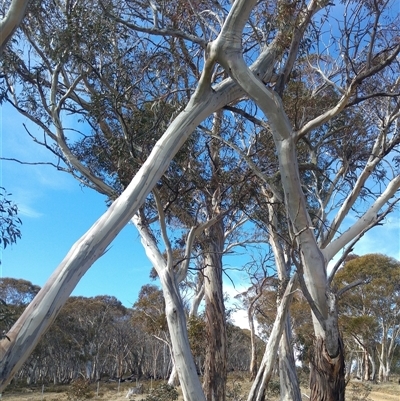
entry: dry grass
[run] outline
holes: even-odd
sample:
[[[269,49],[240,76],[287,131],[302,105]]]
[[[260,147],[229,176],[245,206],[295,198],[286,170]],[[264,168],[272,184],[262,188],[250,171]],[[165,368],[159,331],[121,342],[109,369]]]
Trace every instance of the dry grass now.
[[[68,386],[45,386],[42,393],[42,386],[32,386],[28,388],[15,387],[11,385],[2,396],[1,400],[14,401],[72,401],[72,398],[68,398]],[[363,398],[365,386],[361,383],[350,383],[348,386],[346,401],[400,401],[400,385],[394,382],[376,385],[370,385],[371,392],[368,394],[367,398]],[[90,387],[92,400],[113,401],[127,401],[126,395],[130,387],[135,387],[135,384],[129,383],[121,383],[119,387],[117,383],[100,383],[97,396],[97,385],[95,384]],[[231,375],[228,384],[228,397],[227,401],[245,401],[251,385],[244,375]],[[268,400],[272,401],[279,400],[278,394],[269,393]],[[155,383],[146,382],[144,385],[147,393],[151,386],[155,386]],[[144,399],[146,395],[138,395],[133,398],[136,401],[140,401]],[[302,389],[303,394],[309,394],[308,389]],[[302,400],[309,400],[306,396]],[[179,400],[183,400],[180,395]],[[272,383],[276,386],[276,382]]]

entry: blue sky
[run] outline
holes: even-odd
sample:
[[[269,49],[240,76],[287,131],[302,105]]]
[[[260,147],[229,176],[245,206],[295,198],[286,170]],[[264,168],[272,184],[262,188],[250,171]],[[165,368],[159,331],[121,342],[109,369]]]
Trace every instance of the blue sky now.
[[[78,182],[67,174],[60,172],[49,166],[38,165],[32,166],[3,161],[1,165],[1,183],[11,195],[12,200],[18,204],[22,221],[22,239],[16,244],[2,251],[1,260],[1,272],[3,277],[22,278],[42,286],[73,245],[106,210],[105,198],[94,191],[80,186]],[[103,257],[94,264],[75,289],[73,295],[93,296],[106,294],[116,296],[125,306],[131,306],[136,300],[141,286],[149,282],[150,263],[147,259],[135,228],[130,224],[120,234]],[[12,157],[27,161],[56,161],[48,151],[33,143],[25,131],[22,124],[29,122],[12,110],[10,106],[3,104],[0,116],[1,120],[1,149],[3,157]],[[390,216],[385,226],[375,228],[360,241],[355,250],[358,255],[368,253],[378,252],[400,259],[400,215],[398,210],[395,215]],[[239,267],[244,261],[244,255],[236,258],[227,258],[226,262],[234,267],[236,262]],[[233,297],[237,292],[228,281],[225,290]],[[239,289],[243,289],[243,279],[237,283]],[[32,133],[40,135],[37,129],[32,127]]]
[[[21,229],[23,238],[18,243],[2,250],[1,261],[2,277],[24,278],[42,287],[72,246],[106,210],[105,197],[92,190],[83,187],[68,174],[57,171],[52,167],[40,165],[24,165],[4,160],[1,164],[1,184],[11,195],[11,199],[19,206],[19,215],[23,222]],[[141,286],[149,281],[150,263],[146,257],[136,230],[133,226],[129,225],[121,233],[105,255],[95,263],[76,288],[74,295],[94,296],[103,294],[114,295],[128,307],[135,301]],[[8,105],[3,105],[1,112],[1,144],[3,157],[12,157],[27,161],[56,161],[48,151],[33,143],[21,124],[29,122],[14,112]]]

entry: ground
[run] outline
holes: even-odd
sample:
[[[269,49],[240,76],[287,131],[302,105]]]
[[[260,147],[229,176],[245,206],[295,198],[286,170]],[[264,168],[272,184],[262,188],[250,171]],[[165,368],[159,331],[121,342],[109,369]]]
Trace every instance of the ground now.
[[[0,400],[15,401],[73,401],[79,399],[72,396],[68,386],[32,386],[28,388],[15,387],[11,384],[2,396]],[[348,386],[346,400],[351,401],[400,401],[400,386],[395,380],[389,383],[381,384],[375,384],[366,386],[358,382],[350,382]],[[99,383],[99,385],[91,385],[90,390],[90,396],[92,400],[113,401],[120,401],[127,400],[126,395],[130,387],[135,387],[135,384],[129,383],[121,383],[118,387],[118,383]],[[247,391],[249,386],[248,382],[235,379],[228,387],[231,390],[227,401],[241,401],[246,400]],[[136,395],[130,400],[142,401],[146,395]],[[280,399],[277,395],[270,394],[268,398],[271,401]],[[306,389],[302,389],[304,401],[308,399],[307,394],[310,394]],[[153,383],[146,384],[144,389],[149,390]],[[183,399],[179,397],[180,401]],[[85,398],[78,398],[81,400]]]

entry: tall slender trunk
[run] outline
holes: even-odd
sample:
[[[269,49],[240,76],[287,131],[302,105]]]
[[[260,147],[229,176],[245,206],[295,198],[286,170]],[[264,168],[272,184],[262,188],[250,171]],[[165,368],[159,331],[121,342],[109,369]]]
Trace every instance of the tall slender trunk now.
[[[299,383],[296,370],[292,344],[292,330],[290,322],[290,315],[288,311],[285,319],[283,332],[279,345],[279,362],[280,384],[280,397],[281,401],[302,401]],[[290,258],[285,253],[285,249],[282,243],[282,236],[278,234],[281,230],[274,205],[279,202],[275,196],[271,196],[268,205],[268,216],[269,240],[275,259],[275,263],[277,267],[278,277],[282,285],[289,281],[291,268],[289,262]],[[278,294],[277,302],[280,303],[282,294]],[[268,192],[264,191],[265,196],[268,197]]]
[[[363,381],[369,381],[370,379],[370,372],[371,374],[370,365],[370,357],[367,346],[366,348],[365,346],[363,349]]]
[[[207,251],[204,258],[206,265],[204,271],[205,307],[206,319],[207,341],[203,387],[207,401],[224,401],[226,394],[226,380],[227,376],[226,367],[227,354],[226,345],[227,341],[226,330],[226,321],[223,297],[222,272],[222,255],[224,240],[223,222],[220,221],[207,230]]]
[[[258,366],[257,362],[256,337],[255,332],[254,321],[253,308],[249,308],[248,313],[248,320],[250,329],[251,349],[251,358],[249,370],[250,374],[250,379],[252,382],[255,378],[257,374],[257,370]]]
[[[266,389],[272,375],[281,336],[284,329],[286,318],[291,300],[293,295],[293,288],[297,280],[297,276],[293,276],[289,282],[282,297],[281,303],[278,306],[277,313],[271,333],[256,377],[253,383],[247,399],[247,401],[264,401]]]
[[[276,151],[279,161],[280,176],[293,244],[296,246],[300,260],[298,266],[304,270],[304,280],[314,314],[314,329],[316,341],[315,355],[311,393],[311,401],[327,400],[344,401],[344,371],[343,348],[338,328],[337,312],[337,305],[331,302],[327,274],[327,262],[331,259],[325,257],[317,243],[312,220],[308,212],[307,201],[303,191],[296,150],[297,142],[299,138],[298,133],[293,131],[293,126],[284,110],[283,104],[278,95],[261,84],[259,79],[251,72],[243,58],[241,35],[255,1],[234,1],[229,19],[217,39],[212,43],[210,52],[217,55],[217,60],[237,83],[245,90],[265,114],[274,140]],[[318,9],[318,2],[315,2],[313,12]],[[321,385],[328,385],[324,393]],[[318,351],[323,354],[317,356]],[[333,394],[339,398],[333,398]],[[342,107],[346,106],[344,101]]]
[[[132,220],[140,233],[143,245],[147,255],[155,267],[158,273],[162,288],[165,302],[165,310],[168,327],[171,339],[171,344],[175,366],[177,370],[180,383],[185,401],[205,401],[204,393],[197,372],[192,353],[190,348],[185,311],[179,290],[179,286],[173,266],[172,262],[167,266],[164,259],[158,248],[156,243],[147,226],[142,224],[138,215]]]
[[[185,401],[205,401],[204,395],[191,352],[187,333],[187,329],[185,313],[182,301],[179,292],[178,286],[173,276],[164,270],[159,277],[162,284],[163,292],[166,305],[166,316],[170,333],[175,365],[177,370],[182,389],[183,395]]]
[[[295,360],[293,352],[291,331],[290,316],[288,312],[285,322],[285,326],[279,345],[279,362],[280,384],[280,401],[300,401],[302,400],[300,388],[296,370]]]

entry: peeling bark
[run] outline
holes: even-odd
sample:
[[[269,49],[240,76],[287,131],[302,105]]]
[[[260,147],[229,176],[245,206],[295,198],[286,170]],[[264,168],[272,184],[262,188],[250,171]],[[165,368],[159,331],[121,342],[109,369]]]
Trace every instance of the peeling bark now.
[[[310,378],[310,386],[311,392],[310,397],[310,401],[345,401],[345,378],[344,347],[341,338],[339,338],[338,345],[338,354],[333,357],[329,356],[326,347],[325,341],[321,337],[317,337],[314,343],[314,352],[312,356]]]

